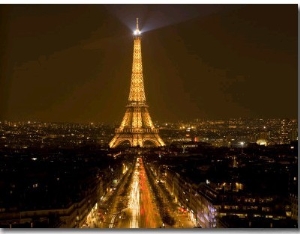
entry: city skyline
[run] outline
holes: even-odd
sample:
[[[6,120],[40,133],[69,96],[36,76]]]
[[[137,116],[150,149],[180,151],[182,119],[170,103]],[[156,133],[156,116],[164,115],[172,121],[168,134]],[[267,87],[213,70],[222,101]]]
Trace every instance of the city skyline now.
[[[71,5],[2,5],[0,9],[3,20],[2,25],[2,50],[4,55],[1,61],[1,89],[0,118],[10,120],[31,120],[51,122],[119,122],[124,112],[129,90],[132,59],[132,34],[136,17],[140,17],[143,35],[142,44],[146,98],[154,121],[168,121],[188,120],[198,118],[232,118],[239,117],[284,118],[297,118],[297,5],[83,5],[79,6]]]
[[[0,216],[0,227],[6,228],[163,228],[298,228],[298,120],[266,120],[258,119],[250,121],[236,120],[227,121],[202,121],[184,124],[165,125],[160,133],[166,144],[164,147],[131,147],[123,146],[113,149],[108,146],[114,129],[104,125],[89,124],[27,123],[0,122],[1,161],[0,166],[1,177]]]

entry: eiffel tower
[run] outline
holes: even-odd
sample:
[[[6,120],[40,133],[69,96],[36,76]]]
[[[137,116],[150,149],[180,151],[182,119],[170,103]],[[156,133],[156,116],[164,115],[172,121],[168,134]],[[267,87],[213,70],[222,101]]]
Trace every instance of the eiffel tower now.
[[[156,128],[154,126],[149,113],[145,95],[143,77],[142,63],[141,42],[141,33],[138,26],[138,17],[136,23],[136,29],[134,32],[134,39],[133,60],[131,82],[130,90],[129,94],[128,103],[125,114],[119,128],[115,129],[115,135],[108,145],[112,148],[114,148],[121,144],[127,142],[133,147],[139,146],[144,147],[146,142],[148,142],[155,146],[164,146],[165,144],[159,135],[159,130]]]

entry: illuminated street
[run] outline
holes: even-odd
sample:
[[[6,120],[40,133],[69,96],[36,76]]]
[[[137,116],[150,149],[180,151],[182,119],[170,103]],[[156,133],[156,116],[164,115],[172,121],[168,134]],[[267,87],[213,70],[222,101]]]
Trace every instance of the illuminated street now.
[[[158,213],[157,207],[154,201],[153,195],[150,188],[148,181],[148,179],[145,173],[144,164],[141,158],[140,161],[140,171],[139,175],[140,181],[140,195],[141,199],[140,206],[140,224],[142,228],[156,228],[162,225],[162,222]]]
[[[117,228],[156,228],[161,226],[161,220],[159,216],[158,211],[153,199],[149,185],[148,180],[145,174],[145,170],[143,164],[142,159],[138,158],[134,169],[133,174],[132,180],[128,197],[128,207],[124,209],[118,223]],[[110,222],[113,223],[113,220]]]
[[[130,224],[130,228],[137,228],[139,227],[139,223],[138,221],[140,213],[139,211],[140,209],[140,202],[139,181],[138,163],[137,162],[135,169],[132,183],[131,190],[129,196],[129,201],[128,205],[129,209],[131,212]]]
[[[156,228],[162,226],[162,222],[153,197],[144,168],[142,159],[137,157],[136,163],[133,168],[131,181],[128,187],[128,192],[125,199],[119,194],[126,189],[124,186],[128,179],[128,174],[125,175],[125,178],[116,190],[111,190],[101,201],[102,208],[98,207],[98,212],[95,206],[88,215],[86,221],[82,227],[83,228]],[[117,208],[117,204],[124,201],[128,201],[121,210]]]

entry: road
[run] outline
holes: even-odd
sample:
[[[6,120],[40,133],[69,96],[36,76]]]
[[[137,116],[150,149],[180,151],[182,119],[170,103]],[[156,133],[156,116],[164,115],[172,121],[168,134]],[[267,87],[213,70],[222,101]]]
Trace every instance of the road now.
[[[140,187],[140,196],[141,200],[140,209],[140,226],[143,228],[156,228],[162,226],[162,222],[152,193],[145,171],[144,164],[142,160],[142,158],[140,158],[140,171],[139,175]]]
[[[95,209],[94,208],[88,216],[87,221],[83,227],[88,228],[154,228],[167,227],[163,224],[155,199],[155,197],[150,186],[148,178],[146,174],[142,157],[137,157],[133,168],[126,173],[120,183],[115,190],[110,191],[102,200]],[[172,226],[175,228],[192,227],[189,223],[182,215],[176,214],[176,225]],[[172,209],[170,204],[170,209]]]
[[[114,227],[119,228],[155,228],[160,227],[162,223],[156,207],[147,177],[145,171],[143,163],[142,158],[138,157],[136,162],[131,183],[130,190],[128,197],[128,207],[122,210],[121,215],[120,213],[118,224]]]

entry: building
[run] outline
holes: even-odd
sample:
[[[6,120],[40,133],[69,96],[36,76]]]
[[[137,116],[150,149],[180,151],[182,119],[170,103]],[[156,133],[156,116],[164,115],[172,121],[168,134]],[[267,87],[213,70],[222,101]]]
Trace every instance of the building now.
[[[112,148],[114,148],[125,143],[129,144],[130,146],[137,147],[135,146],[143,147],[149,145],[160,146],[164,146],[165,144],[159,135],[159,131],[154,125],[151,119],[146,102],[146,98],[144,89],[143,72],[142,62],[141,43],[141,33],[138,26],[138,18],[137,20],[136,29],[134,33],[134,40],[133,61],[132,70],[131,83],[128,101],[128,105],[126,107],[126,111],[122,121],[120,127],[115,130],[115,135],[108,145]]]
[[[298,215],[298,198],[296,194],[288,196],[288,187],[289,173],[292,169],[292,165],[276,163],[274,160],[267,160],[263,157],[258,157],[256,160],[254,156],[247,158],[245,154],[239,160],[239,166],[232,167],[232,156],[226,158],[219,156],[212,158],[210,164],[208,157],[196,156],[177,157],[169,158],[159,164],[155,167],[166,168],[165,179],[167,189],[181,208],[188,212],[189,217],[193,222],[195,226],[204,228],[241,227],[247,228],[258,227],[296,227]],[[179,159],[182,161],[182,165],[177,165]],[[292,179],[296,181],[293,173],[291,173]],[[156,165],[154,161],[152,165]]]

